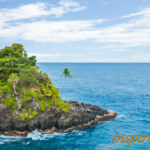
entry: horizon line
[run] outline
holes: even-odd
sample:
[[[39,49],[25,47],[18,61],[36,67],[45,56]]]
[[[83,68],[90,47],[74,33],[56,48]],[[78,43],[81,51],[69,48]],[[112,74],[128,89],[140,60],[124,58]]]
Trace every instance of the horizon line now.
[[[35,62],[38,63],[150,63],[150,62]]]

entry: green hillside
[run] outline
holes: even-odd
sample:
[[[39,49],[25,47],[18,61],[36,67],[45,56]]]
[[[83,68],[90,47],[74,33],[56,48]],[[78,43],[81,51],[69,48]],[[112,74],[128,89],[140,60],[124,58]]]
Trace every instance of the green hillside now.
[[[22,44],[18,44],[16,43],[9,47],[4,47],[6,48],[0,50],[0,102],[3,103],[8,107],[14,112],[14,116],[16,111],[21,110],[21,111],[22,112],[17,115],[22,118],[21,119],[23,122],[26,118],[31,119],[39,114],[38,113],[36,109],[32,110],[32,108],[28,106],[28,102],[34,99],[39,105],[41,109],[41,111],[45,111],[48,109],[53,108],[57,108],[59,112],[60,111],[69,112],[70,104],[61,100],[58,89],[55,87],[51,80],[46,73],[39,71],[39,67],[36,64],[36,56],[33,56],[29,57],[24,49]],[[17,97],[21,97],[19,102],[18,100],[17,102]]]

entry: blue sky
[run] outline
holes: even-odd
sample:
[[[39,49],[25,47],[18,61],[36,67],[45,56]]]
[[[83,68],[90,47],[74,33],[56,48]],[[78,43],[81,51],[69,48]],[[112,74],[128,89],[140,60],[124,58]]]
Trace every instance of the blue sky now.
[[[46,0],[42,1],[30,0],[0,0],[0,49],[15,43],[22,43],[25,49],[29,54],[29,56],[36,55],[38,62],[150,62],[150,1],[146,0],[73,0]]]

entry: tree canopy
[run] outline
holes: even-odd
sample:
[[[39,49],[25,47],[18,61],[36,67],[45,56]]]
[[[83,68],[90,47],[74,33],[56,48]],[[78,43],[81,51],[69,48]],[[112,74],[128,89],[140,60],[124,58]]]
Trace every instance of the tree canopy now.
[[[10,74],[13,73],[19,73],[20,69],[26,66],[35,66],[36,64],[36,56],[34,56],[28,57],[28,56],[25,50],[24,49],[22,44],[18,44],[16,43],[14,44],[10,47],[8,47],[8,46],[3,49],[0,50],[0,80],[3,81],[7,80]]]

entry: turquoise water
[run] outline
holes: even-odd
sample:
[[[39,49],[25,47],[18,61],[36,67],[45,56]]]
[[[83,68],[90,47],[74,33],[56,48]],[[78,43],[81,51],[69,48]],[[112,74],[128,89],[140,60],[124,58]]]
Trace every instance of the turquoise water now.
[[[64,78],[60,77],[61,73],[66,66],[72,71],[73,79],[68,79],[65,86],[64,91],[62,95],[63,100],[67,100],[68,101],[72,100],[85,103],[88,103],[99,106],[108,110],[116,111],[119,114],[117,118],[104,122],[102,122],[97,125],[87,129],[76,131],[69,133],[63,133],[59,134],[57,133],[50,135],[43,135],[35,130],[35,131],[29,134],[27,138],[15,137],[7,137],[0,134],[0,150],[6,149],[7,150],[66,150],[124,150],[128,149],[135,150],[146,150],[150,149],[150,144],[147,137],[143,143],[136,142],[127,147],[128,143],[112,143],[113,137],[119,130],[119,135],[139,135],[145,131],[145,135],[150,135],[150,64],[131,64],[89,63],[38,63],[44,72],[48,73],[53,82],[59,89],[61,91],[62,85],[63,87]]]

